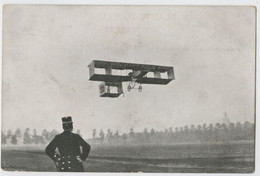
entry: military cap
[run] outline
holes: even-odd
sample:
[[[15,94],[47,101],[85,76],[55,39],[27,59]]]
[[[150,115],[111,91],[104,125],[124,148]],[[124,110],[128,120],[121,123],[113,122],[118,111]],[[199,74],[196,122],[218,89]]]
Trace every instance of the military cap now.
[[[72,119],[71,116],[67,116],[62,118],[62,122],[63,124],[72,123]]]

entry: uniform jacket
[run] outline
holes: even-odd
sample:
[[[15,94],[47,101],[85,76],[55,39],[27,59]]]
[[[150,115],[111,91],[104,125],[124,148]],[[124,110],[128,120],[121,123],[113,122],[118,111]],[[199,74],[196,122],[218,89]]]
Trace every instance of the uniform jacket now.
[[[45,151],[48,156],[56,163],[57,163],[57,167],[58,171],[71,172],[83,172],[84,170],[82,162],[81,162],[76,158],[78,157],[83,161],[85,161],[90,151],[90,145],[84,141],[80,135],[72,133],[73,132],[68,131],[64,131],[64,132],[60,134],[55,136],[55,137],[46,148]],[[58,152],[55,151],[58,149]],[[79,148],[81,147],[82,149]]]

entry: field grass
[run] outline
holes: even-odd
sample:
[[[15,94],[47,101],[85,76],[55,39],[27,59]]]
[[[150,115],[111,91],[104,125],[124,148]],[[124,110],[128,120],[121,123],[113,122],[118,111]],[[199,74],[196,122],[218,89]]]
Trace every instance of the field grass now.
[[[192,144],[170,145],[147,145],[139,146],[135,145],[127,146],[93,146],[89,156],[86,162],[84,162],[85,172],[139,172],[137,171],[148,172],[195,173],[202,172],[211,173],[252,173],[254,170],[254,143],[250,142],[243,142],[245,143],[225,144]],[[7,171],[56,171],[53,162],[44,154],[44,147],[2,147],[2,158],[1,162],[2,168]]]

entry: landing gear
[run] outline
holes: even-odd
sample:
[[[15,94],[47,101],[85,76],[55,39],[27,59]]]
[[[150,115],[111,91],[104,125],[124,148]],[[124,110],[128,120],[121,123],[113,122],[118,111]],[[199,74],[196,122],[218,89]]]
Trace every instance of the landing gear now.
[[[131,91],[131,87],[132,86],[128,85],[127,90],[129,93]]]
[[[140,85],[138,89],[140,93],[141,91],[142,93],[142,86]]]
[[[139,92],[142,92],[142,87],[140,83],[138,88],[136,88],[136,84],[135,81],[133,85],[131,85],[131,82],[127,87],[127,91],[129,92],[133,89],[138,89]]]

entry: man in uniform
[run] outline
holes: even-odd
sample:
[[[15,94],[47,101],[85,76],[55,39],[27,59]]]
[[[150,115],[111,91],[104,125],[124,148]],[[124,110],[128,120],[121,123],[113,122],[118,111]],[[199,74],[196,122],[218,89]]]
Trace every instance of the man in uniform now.
[[[84,172],[84,170],[82,162],[85,161],[90,151],[90,145],[83,140],[80,135],[72,133],[73,128],[73,124],[72,119],[69,115],[68,117],[63,117],[62,119],[62,123],[64,131],[64,132],[60,134],[55,136],[55,137],[46,148],[45,151],[48,156],[54,161],[58,171],[65,172]],[[58,149],[58,152],[56,152],[56,149]],[[82,151],[81,153],[81,149],[82,147]]]

